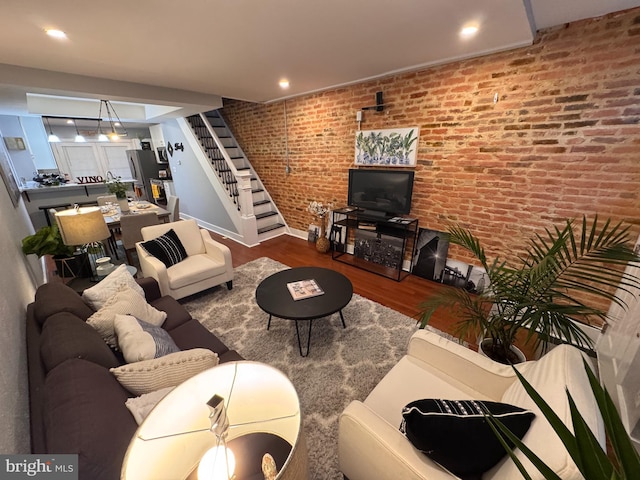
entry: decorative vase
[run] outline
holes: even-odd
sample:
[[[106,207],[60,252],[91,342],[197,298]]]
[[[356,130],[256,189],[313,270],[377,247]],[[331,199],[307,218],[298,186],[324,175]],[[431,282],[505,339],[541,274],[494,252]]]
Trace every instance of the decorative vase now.
[[[320,217],[320,232],[317,240],[316,241],[316,248],[318,252],[323,253],[328,252],[330,247],[330,243],[326,235],[325,216]]]
[[[129,205],[128,200],[126,197],[121,199],[119,198],[117,199],[121,212],[128,212],[129,210]]]
[[[96,275],[99,277],[105,277],[115,269],[115,265],[110,262],[111,258],[109,257],[102,257],[95,260],[96,265]]]

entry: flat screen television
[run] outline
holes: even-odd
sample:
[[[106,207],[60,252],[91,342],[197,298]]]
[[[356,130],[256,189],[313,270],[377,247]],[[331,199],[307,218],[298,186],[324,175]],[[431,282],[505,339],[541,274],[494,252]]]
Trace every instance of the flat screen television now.
[[[349,169],[348,206],[363,209],[365,214],[382,217],[409,214],[411,207],[414,175],[414,171],[405,171],[366,169]]]

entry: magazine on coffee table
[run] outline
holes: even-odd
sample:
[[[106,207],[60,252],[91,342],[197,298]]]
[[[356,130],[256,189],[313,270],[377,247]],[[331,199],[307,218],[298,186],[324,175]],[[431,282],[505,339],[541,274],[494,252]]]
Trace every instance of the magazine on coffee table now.
[[[316,281],[312,279],[308,279],[289,283],[287,283],[287,287],[293,299],[294,300],[298,300],[318,296],[324,294],[324,292],[319,286]]]

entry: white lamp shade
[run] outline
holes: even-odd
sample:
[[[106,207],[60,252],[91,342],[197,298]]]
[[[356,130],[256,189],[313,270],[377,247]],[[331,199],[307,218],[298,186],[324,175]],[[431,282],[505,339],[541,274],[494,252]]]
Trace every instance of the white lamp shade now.
[[[75,246],[82,245],[103,240],[109,237],[110,233],[99,207],[83,207],[76,209],[71,209],[58,212],[55,215],[63,241],[67,245]]]

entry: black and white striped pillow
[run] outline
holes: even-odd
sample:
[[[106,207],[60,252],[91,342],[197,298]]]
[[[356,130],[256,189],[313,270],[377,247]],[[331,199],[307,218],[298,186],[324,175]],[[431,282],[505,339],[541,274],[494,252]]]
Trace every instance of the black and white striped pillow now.
[[[483,473],[499,462],[507,453],[487,422],[486,416],[490,414],[500,421],[519,438],[523,438],[535,416],[533,412],[508,404],[490,401],[464,400],[422,399],[410,403],[403,408],[400,430],[415,447],[450,472],[462,479],[479,479]],[[505,437],[506,443],[513,447],[513,443]]]
[[[185,249],[174,230],[172,228],[163,235],[154,239],[142,243],[143,248],[150,254],[163,262],[166,266],[168,268],[182,261],[188,256]]]

